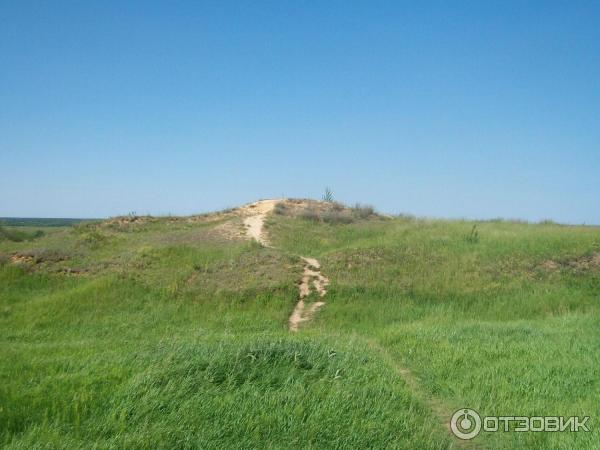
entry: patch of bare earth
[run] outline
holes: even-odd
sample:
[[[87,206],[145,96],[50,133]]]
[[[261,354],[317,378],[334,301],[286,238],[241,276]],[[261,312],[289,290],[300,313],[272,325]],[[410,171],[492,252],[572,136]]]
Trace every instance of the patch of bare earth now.
[[[549,271],[552,271],[560,269],[560,265],[556,262],[552,260],[545,260],[541,265],[542,268]]]
[[[234,218],[231,220],[229,220],[214,227],[211,231],[213,233],[218,237],[223,238],[227,240],[236,240],[245,238],[245,232],[243,223],[238,218]]]
[[[27,255],[16,253],[12,255],[11,255],[10,259],[11,263],[16,264],[31,264],[35,263],[34,257],[30,255]]]
[[[36,265],[44,263],[54,263],[66,260],[70,256],[65,252],[60,250],[41,248],[40,249],[36,249],[13,253],[10,258],[11,263],[16,264],[21,264]]]
[[[218,220],[226,220],[226,221],[214,227],[212,231],[218,236],[228,240],[253,239],[265,246],[270,246],[268,240],[263,232],[263,227],[266,216],[272,211],[274,207],[280,200],[261,200],[253,203],[229,210],[212,218]]]
[[[82,276],[87,274],[87,270],[78,268],[61,268],[57,270],[57,274],[58,273],[69,276]]]
[[[313,302],[307,309],[305,300],[311,293],[311,284],[321,298],[325,296],[326,292],[326,287],[330,281],[320,273],[320,264],[315,258],[301,257],[305,263],[302,280],[299,286],[299,299],[289,319],[289,329],[294,332],[298,331],[300,324],[310,320],[314,315],[326,302],[320,301]]]
[[[265,246],[270,246],[268,239],[263,230],[265,220],[267,216],[274,208],[276,204],[280,202],[280,200],[261,200],[243,207],[239,210],[244,218],[243,220],[247,235],[249,238],[254,239]]]
[[[540,264],[540,268],[549,272],[555,272],[564,269],[576,272],[585,272],[593,270],[600,270],[600,252],[596,252],[588,255],[560,260],[546,260]]]

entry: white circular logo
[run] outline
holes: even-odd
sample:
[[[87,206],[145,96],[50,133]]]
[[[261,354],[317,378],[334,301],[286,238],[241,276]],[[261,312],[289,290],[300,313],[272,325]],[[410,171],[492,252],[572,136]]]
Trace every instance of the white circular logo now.
[[[464,408],[456,411],[451,418],[450,425],[452,431],[454,435],[461,439],[466,440],[472,439],[478,435],[481,429],[481,417],[475,410]]]

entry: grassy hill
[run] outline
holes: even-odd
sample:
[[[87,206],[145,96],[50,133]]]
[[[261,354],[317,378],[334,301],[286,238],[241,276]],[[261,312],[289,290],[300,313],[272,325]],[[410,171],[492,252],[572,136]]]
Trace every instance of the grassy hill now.
[[[591,415],[590,433],[483,433],[469,444],[476,448],[599,448],[600,386],[600,228],[542,224],[429,220],[381,217],[366,208],[323,208],[323,204],[284,202],[265,219],[271,248],[246,239],[239,209],[192,217],[129,217],[44,229],[44,234],[20,242],[0,240],[0,441],[6,448],[457,448],[464,444],[450,435],[446,425],[455,409],[470,407],[485,415]],[[288,331],[288,318],[296,303],[303,264],[300,255],[319,258],[322,273],[330,279],[325,306],[295,334]]]

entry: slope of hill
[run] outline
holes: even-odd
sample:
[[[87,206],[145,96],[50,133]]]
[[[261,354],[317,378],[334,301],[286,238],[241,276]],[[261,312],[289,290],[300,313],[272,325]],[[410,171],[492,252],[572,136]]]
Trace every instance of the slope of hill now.
[[[600,290],[600,228],[502,222],[470,222],[381,217],[367,207],[347,208],[326,202],[289,201],[258,203],[219,213],[188,217],[124,217],[55,229],[32,241],[0,243],[0,441],[9,448],[59,447],[64,448],[352,448],[453,448],[464,444],[449,433],[447,424],[454,410],[468,406],[486,415],[571,415],[600,417],[600,339],[598,294]],[[600,439],[592,421],[590,433],[483,433],[470,444],[490,448],[597,448]],[[294,333],[291,318],[302,301],[303,307]]]

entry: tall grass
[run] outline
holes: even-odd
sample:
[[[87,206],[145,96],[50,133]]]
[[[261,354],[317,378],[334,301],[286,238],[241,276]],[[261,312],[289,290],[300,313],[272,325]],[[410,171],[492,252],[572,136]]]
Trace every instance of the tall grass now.
[[[456,408],[469,407],[488,415],[587,415],[599,418],[600,336],[598,327],[600,278],[596,257],[600,252],[599,228],[500,222],[477,223],[478,243],[469,242],[474,222],[407,219],[376,220],[366,212],[349,223],[276,215],[269,218],[267,231],[274,248],[266,248],[243,241],[227,241],[217,231],[222,221],[157,218],[114,226],[108,222],[50,232],[35,241],[0,242],[0,253],[30,256],[24,264],[0,263],[0,445],[8,448],[457,448],[444,425]],[[287,321],[297,299],[297,284],[304,266],[296,255],[317,256],[330,282],[324,305],[296,336],[287,332]],[[474,444],[487,448],[598,448],[598,431],[593,420],[591,433],[499,433],[479,435]],[[106,238],[98,245],[92,241],[95,232]]]
[[[600,386],[596,381],[600,364],[600,331],[594,324],[600,315],[600,306],[596,300],[600,287],[600,265],[589,265],[590,255],[600,255],[600,229],[502,222],[473,224],[468,222],[405,220],[359,222],[343,227],[326,224],[309,224],[280,217],[269,228],[275,244],[294,252],[319,256],[323,273],[331,279],[325,306],[312,323],[313,332],[321,334],[341,333],[371,337],[402,367],[410,369],[427,396],[444,405],[446,420],[456,409],[470,407],[486,415],[556,415],[600,416],[600,408],[594,400],[600,393]],[[598,430],[593,428],[590,433],[484,433],[474,441],[487,448],[598,448]],[[548,260],[561,262],[555,266],[545,264]]]

